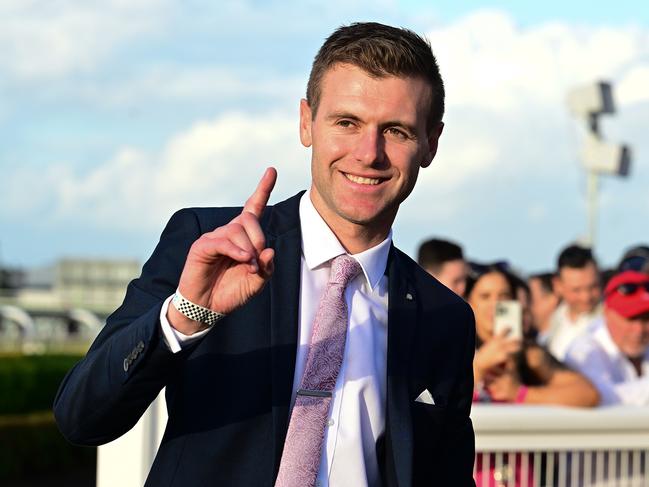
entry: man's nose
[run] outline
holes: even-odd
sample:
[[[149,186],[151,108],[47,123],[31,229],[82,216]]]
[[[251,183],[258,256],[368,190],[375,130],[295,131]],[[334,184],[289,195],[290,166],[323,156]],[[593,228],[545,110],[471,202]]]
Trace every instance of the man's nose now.
[[[382,162],[384,158],[385,142],[383,136],[378,130],[368,128],[359,134],[353,154],[356,160],[367,166]]]

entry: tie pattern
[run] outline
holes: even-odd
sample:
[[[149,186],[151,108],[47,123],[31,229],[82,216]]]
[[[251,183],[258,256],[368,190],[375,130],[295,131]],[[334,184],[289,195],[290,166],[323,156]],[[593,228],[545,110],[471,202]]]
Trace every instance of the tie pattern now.
[[[347,329],[348,311],[344,295],[347,284],[360,273],[361,268],[357,261],[344,253],[332,260],[331,273],[315,317],[312,331],[310,347],[307,357],[305,369],[292,412],[275,487],[312,487],[315,482],[321,458],[325,427],[335,385],[343,359]]]

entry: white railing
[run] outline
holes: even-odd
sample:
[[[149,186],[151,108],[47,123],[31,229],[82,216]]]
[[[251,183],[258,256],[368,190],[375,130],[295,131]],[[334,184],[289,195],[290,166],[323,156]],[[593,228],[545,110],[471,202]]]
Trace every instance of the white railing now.
[[[477,458],[475,472],[478,487],[573,487],[582,486],[605,487],[649,487],[649,408],[635,408],[617,407],[586,410],[573,408],[501,405],[475,405],[472,414],[476,436]],[[144,483],[163,433],[166,422],[166,409],[162,393],[133,429],[122,437],[98,449],[97,487],[141,487]]]
[[[492,487],[496,486],[527,487],[555,486],[562,487],[591,486],[604,487],[649,487],[649,408],[612,407],[608,408],[584,409],[553,407],[498,405],[478,405],[473,408],[472,416],[476,435],[477,460],[475,466],[475,475],[478,487]]]

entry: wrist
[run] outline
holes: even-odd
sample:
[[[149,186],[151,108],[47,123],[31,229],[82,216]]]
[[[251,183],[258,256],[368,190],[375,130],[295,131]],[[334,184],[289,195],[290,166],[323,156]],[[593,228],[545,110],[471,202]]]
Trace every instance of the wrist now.
[[[173,297],[172,302],[174,308],[182,315],[189,320],[201,324],[201,328],[207,328],[211,327],[226,316],[224,314],[197,304],[184,297],[178,289]]]
[[[197,321],[189,319],[178,311],[174,305],[171,303],[167,310],[166,317],[171,327],[184,335],[190,336],[207,328],[207,326]]]

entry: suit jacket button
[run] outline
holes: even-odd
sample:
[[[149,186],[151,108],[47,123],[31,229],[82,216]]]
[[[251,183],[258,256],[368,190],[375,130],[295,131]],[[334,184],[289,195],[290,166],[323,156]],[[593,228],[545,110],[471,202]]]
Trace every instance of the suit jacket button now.
[[[144,343],[145,342],[141,341],[137,344],[137,348],[139,352],[143,351],[144,349]]]
[[[123,366],[124,371],[127,372],[129,368],[130,364],[130,362],[127,357],[127,359],[124,359]]]

